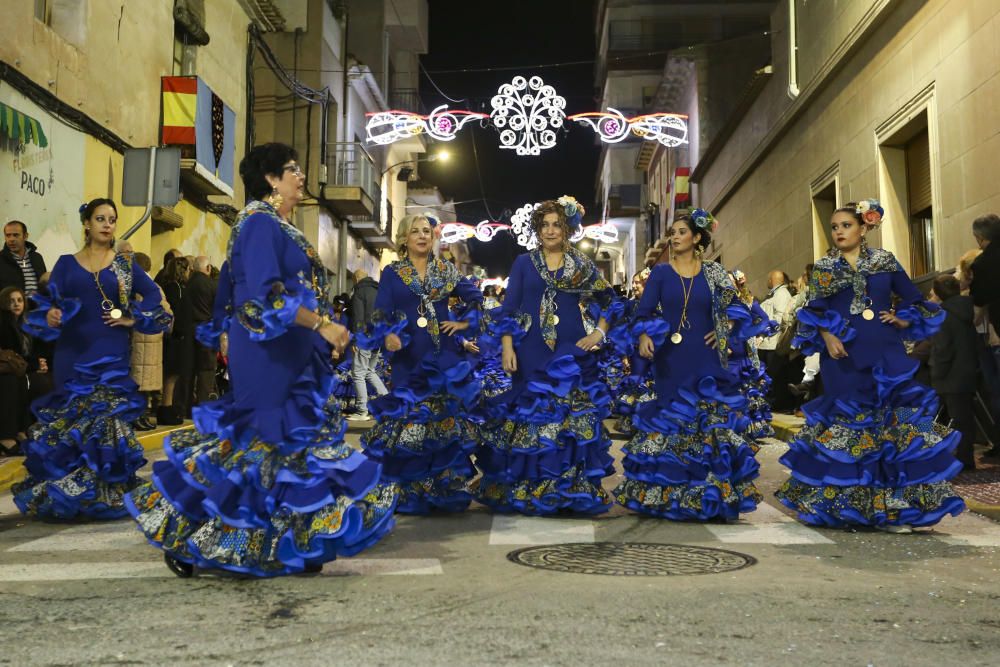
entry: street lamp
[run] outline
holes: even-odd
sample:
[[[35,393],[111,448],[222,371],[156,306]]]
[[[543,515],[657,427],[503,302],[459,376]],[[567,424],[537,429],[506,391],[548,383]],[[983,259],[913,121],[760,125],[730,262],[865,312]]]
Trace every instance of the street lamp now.
[[[447,162],[450,158],[450,154],[446,149],[442,149],[423,158],[404,160],[389,166],[382,172],[381,176],[383,176],[392,169],[398,166],[409,163],[432,162],[438,161]],[[397,173],[397,180],[402,181],[408,181],[413,171],[413,167],[404,167]]]

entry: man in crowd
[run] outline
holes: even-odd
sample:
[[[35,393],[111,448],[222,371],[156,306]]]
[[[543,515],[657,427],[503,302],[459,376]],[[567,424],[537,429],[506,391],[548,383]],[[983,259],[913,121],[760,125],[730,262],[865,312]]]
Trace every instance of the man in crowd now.
[[[4,226],[5,245],[0,255],[0,289],[11,286],[15,286],[21,289],[27,297],[39,290],[39,281],[46,272],[46,267],[43,257],[38,253],[35,245],[28,241],[28,232],[25,223],[13,219]]]
[[[783,325],[775,335],[763,339],[758,346],[759,355],[773,381],[770,402],[775,409],[787,409],[793,402],[787,387],[787,360],[780,359],[776,353],[776,348],[784,330]],[[779,270],[774,270],[769,273],[768,284],[768,296],[760,305],[770,319],[782,324],[793,297],[788,285],[789,281],[785,273]]]
[[[210,277],[212,267],[207,256],[199,256],[195,258],[193,270],[187,284],[188,294],[191,300],[193,319],[195,327],[211,320],[216,291],[216,283]],[[210,400],[215,392],[216,354],[213,349],[204,346],[195,340],[195,405]]]
[[[982,361],[981,368],[987,391],[991,394],[990,403],[993,409],[991,417],[995,420],[997,411],[996,407],[1000,402],[997,395],[1000,394],[1000,346],[994,345],[996,338],[990,334],[1000,331],[1000,217],[996,214],[987,214],[975,219],[972,226],[973,235],[982,252],[974,260],[971,267],[970,295],[976,308],[986,309],[987,320],[992,327],[992,331],[987,327],[987,335],[983,337],[981,348]],[[986,455],[992,457],[1000,457],[1000,443],[995,443],[992,449]],[[987,429],[995,432],[1000,423],[994,422],[992,429]]]
[[[369,420],[367,383],[370,382],[379,396],[386,394],[387,390],[383,382],[375,371],[378,359],[378,351],[363,350],[355,346],[353,350],[352,372],[357,398],[356,411],[347,416],[347,420]],[[379,284],[360,269],[354,272],[355,286],[351,298],[352,320],[351,324],[353,332],[360,332],[364,330],[367,323],[371,321],[374,311],[374,306]]]
[[[171,259],[182,256],[181,251],[175,248],[165,252],[162,266],[154,278],[154,282],[163,287],[162,281],[167,267]]]

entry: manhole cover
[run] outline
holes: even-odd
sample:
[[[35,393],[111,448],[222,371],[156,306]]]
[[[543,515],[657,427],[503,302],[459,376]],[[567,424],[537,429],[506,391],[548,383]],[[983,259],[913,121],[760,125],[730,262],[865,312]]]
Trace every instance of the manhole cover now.
[[[573,543],[526,548],[513,551],[507,555],[508,560],[518,564],[543,569],[572,573],[623,576],[655,576],[712,574],[738,570],[755,564],[757,560],[748,555],[720,549],[682,545],[650,543]]]

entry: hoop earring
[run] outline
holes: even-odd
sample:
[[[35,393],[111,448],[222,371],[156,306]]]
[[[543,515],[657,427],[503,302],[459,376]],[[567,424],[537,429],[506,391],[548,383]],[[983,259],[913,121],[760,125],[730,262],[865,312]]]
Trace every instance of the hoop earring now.
[[[270,195],[265,198],[265,202],[269,204],[273,209],[278,210],[283,202],[283,198],[278,191],[276,187],[274,187]]]

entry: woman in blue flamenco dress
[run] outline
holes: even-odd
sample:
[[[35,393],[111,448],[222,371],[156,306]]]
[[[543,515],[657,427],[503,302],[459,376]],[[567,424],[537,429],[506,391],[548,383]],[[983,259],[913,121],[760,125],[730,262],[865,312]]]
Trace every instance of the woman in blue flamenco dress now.
[[[480,385],[457,335],[460,331],[473,338],[480,327],[482,293],[469,279],[460,275],[454,265],[433,255],[435,219],[422,215],[404,217],[396,233],[396,245],[402,258],[382,270],[372,321],[365,334],[358,336],[358,345],[366,350],[382,347],[389,353],[391,366],[391,391],[371,401],[368,409],[377,423],[362,437],[362,445],[371,458],[382,463],[384,478],[398,485],[400,498],[397,512],[409,514],[426,514],[433,510],[456,512],[466,509],[472,500],[467,486],[475,471],[471,458],[478,439],[478,425],[475,408],[479,399]],[[462,302],[464,313],[453,318],[448,307],[452,294]]]
[[[655,383],[650,362],[637,354],[629,330],[652,269],[648,267],[632,276],[632,298],[626,302],[623,316],[620,322],[608,332],[610,344],[623,368],[624,376],[613,396],[615,401],[613,410],[619,417],[616,426],[617,430],[629,436],[634,434],[632,419],[638,404],[655,399]]]
[[[198,330],[203,344],[217,343],[221,334],[227,334],[232,389],[219,400],[198,406],[193,414],[196,430],[173,433],[164,444],[166,460],[154,463],[151,481],[134,490],[126,500],[128,509],[151,544],[163,550],[167,564],[178,576],[190,576],[197,570],[219,570],[260,577],[319,571],[325,562],[360,552],[387,534],[393,525],[394,487],[380,483],[380,465],[344,443],[345,424],[335,392],[331,351],[342,351],[350,338],[346,327],[331,322],[326,270],[306,238],[288,222],[292,209],[303,197],[304,178],[293,149],[282,144],[267,144],[253,148],[239,165],[250,203],[241,211],[231,232],[226,261],[221,270],[213,320]]]
[[[141,482],[135,473],[145,462],[142,445],[136,440],[131,424],[144,412],[145,400],[130,376],[130,329],[151,334],[167,330],[172,318],[160,307],[161,291],[132,260],[132,254],[116,254],[113,245],[118,213],[113,200],[96,198],[79,209],[87,244],[78,254],[60,256],[51,273],[48,296],[32,295],[37,307],[26,317],[25,330],[33,336],[56,342],[54,360],[55,391],[37,400],[32,408],[39,421],[29,430],[29,440],[23,444],[27,478],[12,488],[15,503],[23,513],[46,519],[116,519],[127,515],[123,497]]]
[[[933,525],[949,514],[958,515],[965,506],[948,481],[963,468],[954,455],[961,434],[934,422],[939,400],[930,388],[913,381],[920,364],[907,356],[902,339],[921,340],[936,333],[945,315],[936,304],[925,301],[894,256],[886,250],[867,247],[865,233],[880,223],[883,211],[876,200],[867,200],[836,210],[830,220],[835,249],[817,261],[809,283],[805,307],[798,314],[799,328],[795,343],[808,355],[819,351],[825,394],[803,406],[806,422],[780,461],[792,472],[776,496],[808,525],[836,527],[867,526],[891,532],[911,533],[912,528]]]
[[[778,332],[779,323],[770,319],[757,300],[747,288],[745,274],[737,269],[731,275],[740,299],[750,309],[750,323],[744,330],[745,342],[732,345],[729,359],[730,369],[739,378],[742,395],[747,399],[746,415],[749,421],[746,434],[747,438],[755,441],[774,436],[775,432],[771,424],[772,412],[767,400],[767,396],[771,380],[759,358],[756,343],[757,336],[769,337]]]
[[[504,370],[513,374],[511,391],[492,403],[488,425],[482,429],[482,442],[477,452],[477,463],[483,474],[478,483],[477,500],[496,511],[538,515],[572,512],[594,514],[607,511],[613,503],[601,483],[613,470],[613,461],[608,452],[611,442],[602,421],[610,414],[611,397],[599,374],[597,350],[610,326],[607,317],[601,314],[592,333],[586,332],[581,306],[596,300],[604,313],[611,313],[615,294],[591,260],[568,244],[572,232],[580,223],[584,210],[571,198],[565,197],[540,203],[533,213],[531,225],[540,247],[516,258],[512,267],[503,306],[487,337],[501,345]]]
[[[637,433],[624,447],[624,479],[614,492],[619,503],[639,513],[675,520],[729,521],[755,509],[762,498],[753,481],[759,474],[755,445],[744,439],[746,399],[740,394],[739,380],[728,368],[728,348],[742,344],[749,321],[749,310],[739,299],[727,271],[718,263],[701,260],[702,251],[708,246],[714,221],[708,213],[698,208],[689,216],[678,217],[670,227],[671,262],[654,266],[638,308],[632,330],[641,356],[653,360],[657,400],[640,404],[633,421]]]

